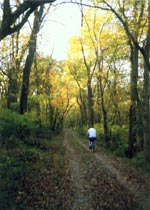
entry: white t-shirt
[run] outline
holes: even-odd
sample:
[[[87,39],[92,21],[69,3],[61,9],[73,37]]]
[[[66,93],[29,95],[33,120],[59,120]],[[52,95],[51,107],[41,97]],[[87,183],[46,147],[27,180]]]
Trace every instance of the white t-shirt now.
[[[88,131],[88,137],[95,138],[96,136],[96,129],[94,128],[89,128]]]

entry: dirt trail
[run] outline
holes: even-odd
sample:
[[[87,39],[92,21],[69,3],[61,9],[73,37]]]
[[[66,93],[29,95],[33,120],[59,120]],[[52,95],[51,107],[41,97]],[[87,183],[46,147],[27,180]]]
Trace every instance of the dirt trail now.
[[[64,144],[67,149],[67,155],[69,160],[68,165],[71,171],[72,177],[72,181],[74,186],[75,192],[74,204],[72,210],[80,210],[78,209],[86,210],[150,210],[150,197],[144,198],[147,190],[145,186],[147,184],[142,180],[141,175],[139,176],[139,172],[128,168],[122,167],[122,163],[109,157],[102,151],[98,147],[96,152],[92,155],[88,150],[88,146],[86,141],[82,141],[78,139],[76,133],[69,130],[66,130],[64,138]]]
[[[85,196],[85,190],[84,186],[87,186],[88,184],[84,178],[84,168],[83,168],[81,163],[80,162],[80,154],[75,152],[74,148],[73,147],[70,142],[70,139],[71,137],[69,132],[66,132],[65,135],[64,141],[64,145],[66,146],[68,153],[70,161],[69,163],[71,167],[71,171],[73,183],[75,190],[75,199],[72,210],[77,210],[81,209],[86,210],[92,210],[92,205],[91,207],[90,199],[88,195]],[[73,140],[75,140],[74,138]]]

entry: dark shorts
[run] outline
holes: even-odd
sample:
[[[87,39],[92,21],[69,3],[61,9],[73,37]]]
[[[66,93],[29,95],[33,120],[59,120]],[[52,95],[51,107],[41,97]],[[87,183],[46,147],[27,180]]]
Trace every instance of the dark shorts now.
[[[96,139],[96,137],[89,137],[89,141],[95,141]]]

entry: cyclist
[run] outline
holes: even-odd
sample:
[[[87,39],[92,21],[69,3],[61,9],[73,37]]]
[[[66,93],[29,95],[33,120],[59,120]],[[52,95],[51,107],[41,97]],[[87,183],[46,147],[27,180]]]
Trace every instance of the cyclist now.
[[[94,146],[93,150],[95,148],[96,134],[97,136],[96,129],[92,127],[91,126],[88,130],[87,135],[88,135],[89,145],[89,150],[92,151],[91,145],[95,145]]]

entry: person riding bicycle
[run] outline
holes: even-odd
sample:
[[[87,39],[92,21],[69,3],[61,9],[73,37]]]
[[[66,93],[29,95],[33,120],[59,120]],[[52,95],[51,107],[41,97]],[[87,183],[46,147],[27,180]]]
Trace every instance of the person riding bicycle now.
[[[96,130],[95,128],[91,127],[88,129],[87,136],[88,134],[89,146],[90,151],[91,149],[91,144],[94,144],[96,140],[97,135]]]

